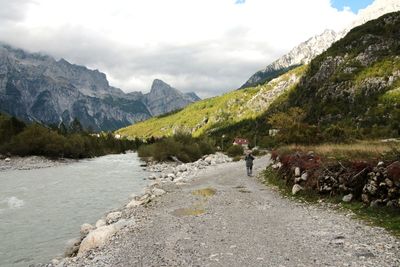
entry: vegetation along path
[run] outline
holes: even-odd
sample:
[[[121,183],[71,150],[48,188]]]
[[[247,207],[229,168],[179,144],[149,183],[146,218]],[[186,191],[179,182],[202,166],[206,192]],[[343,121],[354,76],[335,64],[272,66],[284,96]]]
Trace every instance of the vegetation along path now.
[[[333,211],[325,206],[309,205],[289,200],[285,198],[253,177],[247,178],[243,161],[218,165],[214,168],[209,168],[187,185],[171,185],[163,187],[169,193],[150,203],[146,208],[140,207],[131,213],[137,220],[136,225],[119,233],[108,245],[99,250],[92,251],[68,263],[73,266],[400,266],[400,240],[390,235],[383,229],[369,226],[354,219],[344,212]],[[268,156],[255,160],[255,173],[260,173],[269,162]]]

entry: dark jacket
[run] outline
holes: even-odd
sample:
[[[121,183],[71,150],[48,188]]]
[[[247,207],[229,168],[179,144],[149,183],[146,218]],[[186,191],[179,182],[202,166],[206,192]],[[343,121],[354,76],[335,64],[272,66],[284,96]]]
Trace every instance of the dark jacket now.
[[[248,155],[246,155],[245,159],[246,163],[246,167],[251,167],[253,164],[254,157],[250,154]]]

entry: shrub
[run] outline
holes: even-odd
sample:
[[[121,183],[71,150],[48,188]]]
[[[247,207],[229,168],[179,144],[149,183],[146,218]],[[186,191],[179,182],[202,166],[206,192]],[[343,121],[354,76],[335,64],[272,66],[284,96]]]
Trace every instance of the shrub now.
[[[239,145],[233,145],[227,149],[227,154],[231,157],[239,156],[243,155],[244,151],[243,147]]]
[[[138,156],[146,160],[151,157],[154,161],[166,161],[170,160],[174,157],[183,162],[192,162],[197,160],[204,155],[214,153],[215,151],[211,140],[207,139],[196,139],[192,137],[186,133],[178,133],[177,135],[159,140],[154,140],[154,144],[148,144],[140,146],[138,152]]]

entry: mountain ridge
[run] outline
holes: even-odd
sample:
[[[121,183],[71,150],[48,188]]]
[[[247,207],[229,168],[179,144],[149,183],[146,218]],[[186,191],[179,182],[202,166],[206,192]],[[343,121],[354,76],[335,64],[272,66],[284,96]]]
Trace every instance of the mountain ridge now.
[[[97,70],[92,70],[84,66],[72,64],[64,59],[56,60],[50,56],[39,53],[32,53],[4,44],[0,44],[0,111],[7,113],[27,121],[34,121],[50,125],[58,125],[62,122],[67,125],[75,118],[79,119],[84,127],[98,131],[103,130],[114,130],[151,117],[155,113],[175,110],[195,101],[194,96],[191,98],[171,87],[167,88],[163,95],[173,94],[177,100],[168,102],[168,107],[163,107],[160,112],[151,109],[146,103],[154,103],[150,93],[135,92],[125,93],[120,89],[110,86],[105,74]]]

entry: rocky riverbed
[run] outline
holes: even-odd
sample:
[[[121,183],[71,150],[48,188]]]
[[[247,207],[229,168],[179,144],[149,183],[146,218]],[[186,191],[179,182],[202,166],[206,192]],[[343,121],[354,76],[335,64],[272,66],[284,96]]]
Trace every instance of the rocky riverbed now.
[[[53,167],[77,161],[70,159],[60,159],[54,160],[43,157],[38,156],[18,157],[8,157],[0,155],[0,171],[17,170],[26,170],[46,168]]]
[[[243,161],[233,162],[221,155],[216,155],[189,165],[149,165],[149,170],[155,171],[150,176],[154,181],[142,195],[135,196],[122,208],[109,213],[92,225],[86,224],[81,227],[81,236],[71,242],[68,252],[71,257],[53,260],[50,264],[39,266],[400,266],[400,241],[381,228],[369,226],[352,218],[353,214],[338,212],[330,209],[325,205],[320,206],[294,202],[283,197],[257,180],[246,176]],[[269,163],[269,157],[262,157],[255,160],[255,173],[262,171]]]

